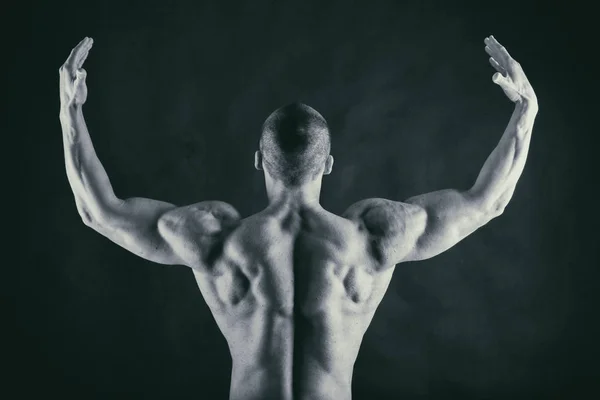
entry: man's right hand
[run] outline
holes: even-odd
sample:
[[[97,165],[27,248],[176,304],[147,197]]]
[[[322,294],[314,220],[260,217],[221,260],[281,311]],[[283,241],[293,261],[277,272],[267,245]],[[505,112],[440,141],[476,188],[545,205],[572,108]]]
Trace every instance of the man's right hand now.
[[[527,102],[531,104],[537,104],[537,99],[534,91],[519,63],[512,58],[507,51],[492,35],[484,39],[486,45],[485,50],[490,56],[489,62],[497,71],[492,77],[493,82],[499,85],[510,100],[514,102]]]
[[[59,69],[60,81],[60,90],[61,110],[72,105],[80,105],[84,104],[87,98],[87,87],[85,82],[86,72],[82,67],[85,60],[93,44],[93,39],[86,37],[73,49],[65,62]]]

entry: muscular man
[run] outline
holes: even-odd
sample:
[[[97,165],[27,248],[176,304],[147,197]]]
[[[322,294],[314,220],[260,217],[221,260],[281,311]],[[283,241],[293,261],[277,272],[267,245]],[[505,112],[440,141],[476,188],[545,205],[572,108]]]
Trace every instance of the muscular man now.
[[[75,197],[77,208],[85,224],[131,252],[156,263],[191,267],[201,292],[228,344],[232,359],[230,399],[287,399],[350,400],[353,367],[364,334],[389,284],[396,264],[430,258],[448,249],[504,211],[525,165],[534,120],[538,109],[536,97],[521,67],[492,36],[485,39],[485,49],[496,72],[492,79],[515,104],[514,112],[500,141],[487,160],[473,186],[466,190],[443,190],[414,197],[403,202],[377,198],[363,200],[353,205],[340,217],[321,208],[319,197],[323,175],[331,173],[333,164],[327,123],[317,111],[303,104],[292,104],[274,111],[264,123],[255,162],[256,169],[263,171],[269,203],[263,211],[243,219],[231,205],[218,201],[205,201],[182,207],[159,201],[142,198],[120,199],[113,191],[107,175],[95,153],[82,113],[87,94],[83,64],[92,45],[92,39],[86,37],[72,52],[60,70],[61,120],[62,125],[67,176]]]

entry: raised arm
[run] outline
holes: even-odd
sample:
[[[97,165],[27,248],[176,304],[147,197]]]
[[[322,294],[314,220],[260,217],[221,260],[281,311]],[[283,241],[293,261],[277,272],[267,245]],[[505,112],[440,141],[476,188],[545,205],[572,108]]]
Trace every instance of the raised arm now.
[[[85,38],[73,50],[60,70],[60,120],[62,127],[66,172],[80,216],[85,224],[131,252],[148,260],[163,264],[197,265],[200,261],[202,246],[211,243],[210,237],[218,234],[224,221],[231,221],[237,219],[237,214],[230,205],[219,202],[206,202],[180,208],[165,202],[142,198],[120,199],[115,195],[107,175],[95,152],[83,115],[82,107],[87,98],[86,73],[82,66],[93,43],[92,38]]]
[[[515,103],[515,109],[499,142],[486,161],[474,185],[469,190],[443,190],[414,197],[402,202],[379,199],[367,200],[352,207],[349,214],[356,214],[359,209],[363,216],[363,222],[373,237],[376,248],[376,253],[380,255],[383,264],[392,265],[400,262],[426,259],[437,255],[453,246],[467,236],[503,212],[511,197],[525,164],[535,117],[538,109],[537,98],[521,67],[491,35],[485,39],[485,50],[490,56],[489,62],[497,71],[493,77],[493,82],[499,85],[510,100]]]

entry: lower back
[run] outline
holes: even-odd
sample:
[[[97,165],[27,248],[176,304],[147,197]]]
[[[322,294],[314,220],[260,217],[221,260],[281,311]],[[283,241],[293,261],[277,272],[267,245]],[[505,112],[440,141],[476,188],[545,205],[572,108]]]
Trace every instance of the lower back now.
[[[300,399],[323,400],[334,399],[339,400],[350,399],[351,383],[353,368],[362,338],[371,316],[350,315],[334,308],[325,313],[307,316],[296,311],[289,315],[284,315],[274,310],[265,309],[263,305],[257,305],[251,313],[220,324],[229,344],[232,358],[231,399],[265,399],[296,400]]]
[[[230,400],[266,400],[270,399],[277,400],[351,400],[351,373],[347,378],[342,380],[323,369],[320,365],[308,363],[301,366],[294,365],[294,371],[288,372],[276,367],[271,368],[267,367],[251,368],[246,367],[243,371],[233,369],[230,390]]]

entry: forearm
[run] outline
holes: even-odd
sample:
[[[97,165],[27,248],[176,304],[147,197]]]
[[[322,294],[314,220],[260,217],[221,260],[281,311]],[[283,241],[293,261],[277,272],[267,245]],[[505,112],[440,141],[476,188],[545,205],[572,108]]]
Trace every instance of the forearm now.
[[[75,197],[79,212],[85,220],[97,220],[102,217],[103,211],[107,205],[114,204],[118,201],[114,193],[108,177],[96,154],[84,119],[81,105],[70,105],[61,107],[60,118],[63,134],[65,165],[68,179]]]
[[[520,176],[524,168],[528,152],[534,121],[538,110],[537,101],[531,100],[524,100],[516,103],[514,111],[501,139],[486,161],[470,193],[474,198],[481,202],[482,206],[493,213],[498,213],[502,211],[510,199]]]

